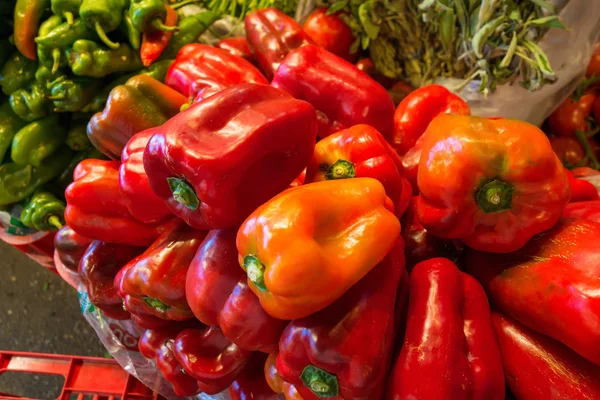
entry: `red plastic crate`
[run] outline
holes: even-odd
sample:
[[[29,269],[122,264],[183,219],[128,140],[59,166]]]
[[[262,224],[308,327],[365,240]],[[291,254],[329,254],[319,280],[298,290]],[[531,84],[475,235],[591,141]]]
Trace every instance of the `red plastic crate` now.
[[[94,400],[163,400],[164,398],[155,393],[121,368],[116,361],[102,358],[18,352],[0,351],[0,375],[6,372],[17,372],[41,374],[59,375],[65,377],[65,382],[58,400],[83,399],[89,399],[91,395]],[[4,393],[0,393],[0,399],[22,399],[22,397]]]

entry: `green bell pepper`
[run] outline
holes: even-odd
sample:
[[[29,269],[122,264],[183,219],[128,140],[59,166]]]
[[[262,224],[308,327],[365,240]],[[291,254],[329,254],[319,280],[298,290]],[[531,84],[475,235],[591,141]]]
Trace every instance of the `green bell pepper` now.
[[[70,79],[62,77],[51,84],[49,100],[53,102],[55,112],[77,112],[84,108],[92,99],[102,85],[102,81],[97,79],[78,77]]]
[[[63,23],[43,36],[38,36],[35,40],[37,44],[50,48],[57,48],[63,50],[72,45],[76,41],[81,39],[88,40],[93,40],[97,38],[96,32],[88,27],[81,19],[76,19],[71,27],[68,23]]]
[[[22,210],[20,217],[21,222],[26,226],[37,229],[39,231],[58,231],[65,225],[64,214],[66,207],[65,203],[57,198],[54,194],[39,187],[34,193],[29,201]]]
[[[71,149],[78,152],[88,150],[93,147],[87,136],[87,123],[89,122],[89,118],[82,121],[72,120],[69,129],[67,133],[67,137],[65,143]]]
[[[5,100],[0,107],[0,160],[3,160],[7,151],[11,146],[13,138],[20,129],[26,125],[26,123],[14,113],[9,102]]]
[[[47,97],[47,90],[44,84],[34,81],[29,87],[28,89],[19,89],[12,93],[9,98],[9,102],[14,112],[22,119],[26,121],[31,122],[38,120],[48,115],[50,103]]]
[[[59,47],[48,47],[37,43],[37,54],[40,64],[51,69],[53,73],[57,72],[59,67],[66,65],[66,59],[63,55],[63,53]],[[42,37],[49,34],[53,30],[62,24],[62,18],[57,15],[53,15],[41,24],[37,36]]]
[[[4,64],[0,72],[0,86],[4,94],[9,95],[16,90],[27,87],[35,77],[35,73],[37,69],[37,62],[29,59],[16,51],[9,58]]]
[[[141,46],[141,39],[142,33],[138,30],[134,26],[128,11],[129,10],[125,10],[124,13],[123,20],[120,26],[120,30],[124,36],[126,36],[131,47],[135,49],[135,50],[139,50]]]
[[[103,43],[112,49],[117,49],[119,44],[111,41],[106,34],[117,29],[121,23],[126,4],[126,0],[83,0],[79,10],[81,18],[89,27],[95,29],[98,36]]]
[[[40,166],[45,159],[56,151],[66,139],[67,129],[61,122],[58,115],[54,114],[40,120],[30,123],[18,131],[12,141],[11,153],[11,157],[14,162],[23,165],[30,164],[36,167]]]
[[[221,17],[218,14],[211,11],[206,11],[201,13],[189,16],[182,19],[178,25],[178,29],[171,38],[166,48],[161,55],[159,59],[174,59],[181,48],[186,45],[194,42],[216,21]]]
[[[79,9],[82,4],[83,0],[51,0],[51,9],[53,13],[62,17],[66,20],[69,25],[73,25],[74,17],[77,17],[79,14]]]
[[[87,40],[77,40],[68,52],[69,64],[74,74],[80,76],[86,76],[100,78],[113,73],[120,72],[128,72],[137,70],[143,67],[139,54],[127,44],[122,44],[117,50],[112,50],[100,47],[97,43]]]

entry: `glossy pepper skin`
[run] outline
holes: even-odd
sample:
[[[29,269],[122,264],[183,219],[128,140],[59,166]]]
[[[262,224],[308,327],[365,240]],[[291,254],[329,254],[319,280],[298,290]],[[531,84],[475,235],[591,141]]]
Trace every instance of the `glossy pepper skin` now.
[[[565,170],[553,151],[549,141],[543,132],[534,126],[521,121],[502,119],[485,119],[477,117],[443,114],[433,120],[424,135],[418,178],[419,191],[418,214],[423,227],[435,235],[446,238],[459,239],[469,246],[478,250],[502,253],[514,251],[520,248],[534,235],[550,228],[558,221],[571,195]]]
[[[285,400],[284,396],[276,393],[270,388],[265,379],[264,368],[267,357],[267,354],[254,353],[250,361],[243,371],[229,387],[227,392],[232,400],[246,400],[250,399],[257,400]]]
[[[63,52],[70,46],[78,40],[92,40],[97,39],[97,35],[94,29],[90,29],[81,19],[76,19],[72,25],[66,23],[62,23],[43,35],[41,33],[35,40],[38,46],[42,46],[45,50],[51,54],[55,54],[57,49],[61,52]]]
[[[26,122],[16,115],[12,109],[10,104],[8,101],[4,101],[0,106],[0,160],[3,160],[6,153],[12,144],[12,141],[15,135],[20,129],[26,125]]]
[[[33,195],[22,211],[20,219],[22,223],[26,226],[34,228],[40,231],[59,231],[64,225],[64,219],[65,203],[50,192],[38,189]]]
[[[571,171],[565,170],[568,176],[572,194],[571,196],[570,203],[574,203],[578,202],[600,200],[600,196],[595,186],[591,183],[587,181],[582,179],[578,179],[574,177]]]
[[[22,119],[26,121],[31,122],[38,120],[48,115],[51,104],[47,97],[47,90],[44,85],[34,81],[28,88],[23,89],[19,89],[12,93],[9,98],[9,102],[14,112]]]
[[[112,90],[108,98],[106,106],[103,111],[96,114],[92,117],[88,125],[88,137],[95,147],[112,159],[119,159],[126,144],[133,135],[146,129],[159,126],[178,113],[182,105],[186,103],[188,99],[150,76],[138,75],[130,79],[123,85],[119,85]]]
[[[93,98],[96,93],[102,86],[102,81],[97,79],[93,79],[85,77],[77,77],[69,79],[60,79],[54,82],[50,88],[50,95],[48,99],[52,100],[53,106],[55,112],[77,112],[82,110]]]
[[[600,367],[584,359],[562,344],[538,333],[495,311],[492,315],[492,321],[500,347],[508,386],[513,394],[518,398],[535,400],[560,399],[580,400],[600,398]]]
[[[200,13],[188,16],[182,19],[178,24],[178,30],[174,33],[165,49],[162,53],[160,57],[161,60],[168,59],[174,59],[181,48],[186,45],[197,41],[198,37],[204,33],[214,22],[220,18],[220,15],[211,11],[205,11]]]
[[[584,132],[589,130],[588,118],[592,113],[594,102],[598,96],[592,92],[585,94],[577,101],[570,97],[565,100],[548,118],[548,124],[554,134],[561,136],[575,136],[576,131]]]
[[[166,48],[173,34],[173,30],[176,29],[178,18],[177,12],[171,7],[163,3],[162,0],[158,0],[166,10],[166,15],[164,21],[164,29],[168,29],[166,31],[162,30],[153,30],[144,32],[142,39],[141,46],[140,55],[143,65],[147,67],[157,60],[158,58]],[[136,48],[133,44],[132,47]]]
[[[78,151],[71,155],[70,161],[68,164],[56,178],[52,180],[52,184],[59,189],[64,192],[69,185],[73,182],[73,175],[76,168],[79,163],[85,159],[95,159],[104,160],[107,158],[95,148],[91,148],[87,150]]]
[[[53,115],[31,123],[20,129],[14,136],[11,147],[11,157],[14,162],[23,165],[30,164],[38,168],[45,159],[59,149],[66,137],[67,129],[60,121],[58,115],[54,114]]]
[[[353,34],[352,29],[344,23],[339,13],[329,13],[325,7],[317,7],[307,18],[303,25],[303,30],[317,45],[338,56],[350,62],[354,62],[358,56],[357,52],[351,53],[350,48],[355,40]]]
[[[174,30],[164,24],[167,16],[167,10],[163,1],[164,0],[132,0],[128,11],[134,27],[141,32],[149,32],[155,30]]]
[[[582,219],[562,219],[557,225],[548,231],[535,236],[526,246],[514,253],[503,255],[491,255],[475,251],[467,251],[465,261],[468,272],[480,281],[486,290],[490,299],[500,311],[539,332],[562,342],[578,353],[596,364],[600,364],[600,350],[597,344],[600,339],[600,326],[596,322],[600,317],[600,303],[599,286],[597,278],[600,268],[600,250],[597,245],[597,238],[600,231],[600,223]]]
[[[79,10],[81,18],[89,28],[94,29],[103,43],[113,49],[117,49],[120,45],[111,41],[106,35],[106,33],[116,30],[121,23],[123,16],[123,11],[127,2],[124,0],[83,0]]]
[[[38,28],[45,11],[50,7],[50,0],[17,0],[14,13],[14,39],[15,45],[21,54],[31,60],[36,60],[36,45],[34,40],[38,31]]]
[[[396,331],[396,317],[398,309],[402,309],[406,300],[407,290],[399,291],[399,285],[408,286],[408,278],[404,263],[403,244],[401,239],[387,256],[362,279],[353,286],[333,304],[317,313],[290,323],[281,336],[277,361],[277,369],[282,378],[289,383],[293,384],[304,400],[315,400],[321,398],[350,399],[374,399],[382,396],[392,356]]]
[[[59,67],[63,66],[67,63],[62,50],[61,49],[53,46],[48,47],[43,45],[37,44],[37,56],[40,64],[50,69],[55,75],[58,71]],[[37,36],[42,37],[47,35],[63,23],[61,16],[57,15],[53,15],[41,24]]]
[[[18,52],[14,52],[3,65],[0,71],[0,86],[4,94],[8,96],[19,89],[25,88],[34,80],[36,71],[38,67],[36,62],[29,59]]]
[[[401,351],[389,379],[385,398],[390,400],[411,399],[475,399],[483,400],[504,399],[505,386],[501,356],[491,323],[490,309],[484,291],[475,279],[462,272],[450,261],[444,258],[435,258],[419,263],[411,272],[408,310],[405,336]]]
[[[387,199],[384,188],[378,181],[370,178],[357,178],[344,180],[318,182],[289,189],[264,204],[251,214],[240,228],[237,238],[240,265],[248,273],[248,285],[259,298],[262,306],[271,316],[281,319],[295,319],[305,317],[328,306],[377,265],[394,246],[400,235],[400,225],[398,219],[384,206]]]
[[[280,65],[286,56],[293,50],[307,44],[314,44],[313,40],[305,33],[300,25],[292,18],[279,10],[275,8],[267,8],[247,14],[244,21],[248,46],[266,77],[271,80]]]
[[[129,212],[123,197],[119,191],[118,177],[119,163],[115,161],[108,161],[88,159],[81,162],[74,171],[74,181],[65,191],[67,206],[65,217],[67,224],[78,233],[88,238],[110,242],[137,245],[150,245],[164,232],[169,230],[177,221],[171,219],[155,224],[145,224],[135,219]]]
[[[281,64],[280,68],[276,72],[272,82],[273,86],[285,90],[296,98],[307,101],[313,105],[318,111],[320,125],[318,135],[321,139],[343,129],[349,128],[358,124],[366,124],[372,126],[390,142],[393,131],[394,104],[390,96],[385,89],[366,74],[350,63],[316,46],[306,45],[290,53]]]
[[[307,170],[306,183],[328,180],[345,179],[359,177],[369,177],[379,180],[384,186],[387,195],[394,204],[394,213],[401,218],[412,196],[412,187],[401,174],[401,162],[399,157],[378,131],[367,125],[358,125],[335,133],[318,142]]]
[[[79,276],[86,287],[90,301],[112,319],[129,319],[129,313],[123,309],[123,301],[119,296],[114,283],[115,276],[124,265],[142,253],[144,249],[141,247],[103,242],[101,241],[93,241],[88,247],[83,256],[80,262],[79,269]]]
[[[243,83],[251,83],[268,84],[267,80],[251,63],[244,59],[233,55],[226,51],[212,46],[194,43],[184,46],[178,53],[174,63],[170,67],[165,79],[165,84],[185,96],[200,101],[228,87]]]
[[[283,380],[277,369],[276,362],[278,353],[270,353],[264,366],[264,374],[266,382],[273,391],[287,400],[303,400],[303,399],[295,388],[295,386]]]
[[[207,394],[215,394],[227,388],[240,374],[252,356],[251,352],[241,349],[226,338],[218,327],[211,326],[200,329],[186,329],[178,335],[173,344],[173,353],[184,369],[187,375],[197,380],[201,391]]]
[[[171,230],[164,233],[140,256],[127,265],[119,283],[121,292],[125,294],[124,301],[126,307],[130,312],[135,314],[135,310],[128,301],[130,297],[143,301],[138,304],[142,304],[146,312],[162,319],[179,321],[191,318],[193,315],[186,300],[185,287],[188,268],[198,248],[206,236],[206,232],[193,229],[181,222]]]
[[[173,213],[197,229],[228,228],[240,223],[258,206],[288,186],[309,162],[315,144],[317,124],[314,109],[308,103],[294,99],[283,91],[264,85],[247,83],[228,88],[188,108],[159,127],[147,146],[144,155],[144,165],[152,190],[165,201]],[[222,180],[221,176],[228,176],[227,182]]]
[[[83,0],[51,0],[51,9],[54,14],[62,17],[66,20],[69,25],[73,25],[74,19],[76,17],[79,15],[79,9],[83,2]]]
[[[101,78],[113,73],[135,71],[143,67],[139,54],[127,44],[122,44],[116,49],[107,49],[90,40],[77,40],[67,52],[69,65],[74,75]]]
[[[154,133],[154,129],[149,129],[136,134],[129,140],[123,151],[121,158],[121,164],[119,168],[119,187],[131,215],[142,222],[149,223],[154,223],[162,220],[171,215],[170,211],[161,199],[152,192],[148,183],[148,177],[144,169],[143,162],[143,156],[146,145]]]
[[[72,271],[77,272],[80,261],[88,247],[93,241],[78,234],[68,226],[65,226],[59,230],[54,239],[54,246],[60,260],[65,267]]]
[[[68,165],[74,153],[66,146],[62,146],[53,154],[43,160],[38,167],[28,164],[6,163],[0,166],[0,205],[6,205],[20,201],[31,195],[40,186],[50,181],[60,174]]]
[[[597,222],[600,223],[600,201],[596,200],[597,201],[584,201],[575,203],[571,203],[566,207],[562,217],[569,218],[579,218]]]
[[[229,37],[222,40],[215,44],[215,47],[226,51],[232,55],[243,58],[251,62],[253,61],[253,56],[249,48],[247,38],[243,37]]]
[[[258,299],[248,286],[246,276],[239,266],[236,245],[236,237],[237,229],[215,230],[210,232],[196,254],[189,268],[186,283],[186,295],[188,303],[196,318],[207,325],[218,326],[226,337],[242,349],[252,351],[272,352],[277,350],[280,334],[288,323],[269,316],[262,308]]]

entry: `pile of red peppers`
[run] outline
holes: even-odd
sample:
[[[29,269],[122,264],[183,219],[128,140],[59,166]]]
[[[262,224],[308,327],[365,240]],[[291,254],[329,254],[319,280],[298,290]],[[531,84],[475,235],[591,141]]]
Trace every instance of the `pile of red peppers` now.
[[[410,92],[396,108],[387,82],[368,70],[368,60],[357,61],[340,47],[348,33],[340,29],[338,40],[315,36],[312,18],[305,29],[276,8],[252,12],[245,18],[246,38],[227,39],[216,46],[189,44],[180,49],[163,83],[144,76],[113,89],[107,108],[93,119],[87,132],[112,161],[90,159],[79,163],[67,192],[66,226],[56,237],[56,251],[64,266],[79,273],[95,306],[112,319],[130,319],[146,331],[139,343],[140,354],[152,360],[178,396],[228,391],[232,399],[439,400],[503,400],[509,391],[517,399],[600,399],[600,200],[596,191],[564,168],[545,134],[535,126],[511,119],[472,117],[467,103],[441,86],[431,85]],[[324,24],[342,26],[340,17],[317,11]]]

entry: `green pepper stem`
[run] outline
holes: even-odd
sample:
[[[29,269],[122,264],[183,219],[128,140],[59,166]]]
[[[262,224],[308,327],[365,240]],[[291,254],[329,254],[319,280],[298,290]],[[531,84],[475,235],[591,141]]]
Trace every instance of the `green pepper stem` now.
[[[600,163],[597,158],[595,154],[588,141],[588,135],[584,131],[575,130],[575,134],[577,138],[585,152],[586,156],[591,163],[593,168],[597,170],[600,169]]]
[[[172,9],[176,10],[180,8],[190,4],[195,3],[202,1],[203,0],[186,0],[170,6]]]
[[[480,187],[476,192],[475,198],[480,208],[486,213],[491,213],[498,212],[510,209],[512,205],[512,200],[514,188],[510,185],[502,181],[495,179],[480,186]]]
[[[61,50],[57,48],[54,48],[52,52],[53,64],[51,71],[54,76],[57,72],[60,66]]]
[[[143,301],[149,306],[157,310],[162,313],[163,313],[170,309],[171,307],[159,300],[148,296],[144,296],[146,297],[143,297]]]
[[[63,223],[62,225],[60,218],[57,216],[53,215],[49,217],[48,222],[50,225],[56,228],[59,230],[63,228]]]
[[[73,13],[69,11],[65,11],[64,13],[63,11],[63,16],[66,20],[68,25],[71,26],[72,26],[74,22],[74,18]]]
[[[267,289],[264,279],[265,267],[259,260],[256,256],[252,255],[246,255],[243,260],[243,266],[246,271],[249,279],[260,291],[266,291]]]
[[[354,163],[345,160],[339,159],[332,165],[328,168],[325,174],[325,178],[328,180],[345,179],[349,178],[353,178],[356,176],[355,167]]]
[[[174,199],[178,202],[182,204],[191,210],[195,210],[199,207],[200,202],[192,186],[188,183],[181,179],[171,177],[166,179],[172,192]]]
[[[59,101],[65,100],[68,98],[63,94],[58,94],[60,95],[48,96],[47,99],[54,101],[58,100]]]
[[[324,370],[323,370],[312,365],[308,365],[303,371],[300,377],[304,385],[310,389],[318,398],[328,398],[338,396],[339,388],[337,377]]]
[[[161,19],[157,17],[157,18],[153,19],[151,22],[152,27],[158,30],[165,32],[173,32],[178,30],[178,26],[169,26],[165,25]]]
[[[105,44],[110,48],[114,50],[119,48],[120,44],[111,41],[106,34],[102,26],[98,20],[95,24],[95,29],[101,41]]]

